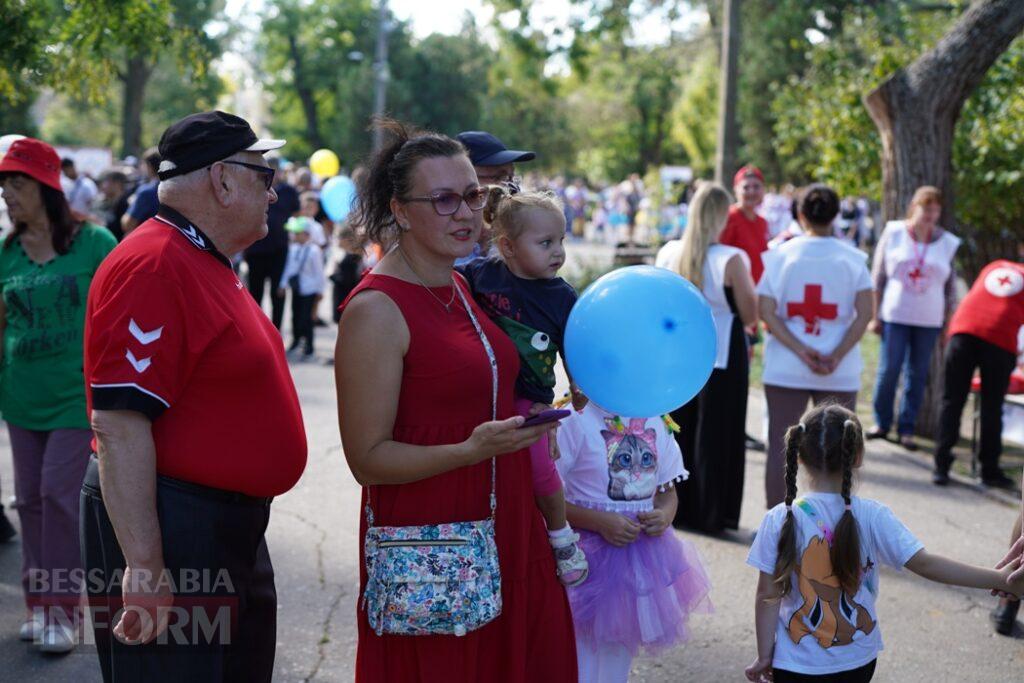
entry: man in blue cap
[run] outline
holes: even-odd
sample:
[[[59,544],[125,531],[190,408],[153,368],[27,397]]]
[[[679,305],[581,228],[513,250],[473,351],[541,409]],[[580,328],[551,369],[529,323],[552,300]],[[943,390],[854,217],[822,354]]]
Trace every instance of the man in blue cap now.
[[[513,191],[518,191],[518,184],[514,174],[514,164],[533,160],[537,155],[531,151],[509,150],[500,139],[489,133],[482,131],[467,131],[458,134],[457,138],[467,149],[481,185],[494,185],[501,184],[512,186]]]
[[[463,131],[456,136],[469,152],[469,156],[481,185],[503,185],[512,193],[520,192],[519,180],[515,175],[515,163],[534,160],[536,155],[533,151],[509,150],[499,138],[485,131]],[[481,234],[481,239],[470,255],[456,261],[456,265],[461,265],[486,254],[490,239],[489,230],[484,230]]]

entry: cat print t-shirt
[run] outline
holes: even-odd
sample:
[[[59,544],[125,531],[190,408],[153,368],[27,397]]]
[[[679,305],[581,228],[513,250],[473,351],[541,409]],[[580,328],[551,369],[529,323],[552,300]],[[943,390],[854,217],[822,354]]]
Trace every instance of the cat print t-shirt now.
[[[853,597],[841,590],[833,573],[829,552],[832,533],[844,510],[843,497],[833,493],[807,493],[793,504],[797,527],[797,571],[792,575],[792,591],[782,600],[777,627],[773,667],[802,674],[821,675],[856,669],[876,659],[883,646],[876,609],[880,563],[899,570],[924,546],[887,506],[871,500],[853,497],[852,508],[860,534],[862,561],[862,580],[858,592]],[[757,533],[747,559],[748,564],[769,575],[774,573],[779,535],[786,517],[786,507],[781,503],[767,513]]]
[[[550,404],[554,401],[555,369],[558,353],[563,352],[563,337],[569,314],[577,298],[574,288],[561,278],[530,280],[516,277],[499,257],[477,259],[457,268],[466,278],[479,305],[488,315],[514,341],[521,360],[521,369],[516,382],[516,396],[536,402]]]
[[[619,417],[589,402],[582,411],[574,413],[560,424],[557,435],[561,457],[555,464],[563,481],[566,501],[585,507],[622,512],[652,511],[654,495],[677,481],[686,479],[688,474],[684,467],[680,450],[662,418],[637,418]]]

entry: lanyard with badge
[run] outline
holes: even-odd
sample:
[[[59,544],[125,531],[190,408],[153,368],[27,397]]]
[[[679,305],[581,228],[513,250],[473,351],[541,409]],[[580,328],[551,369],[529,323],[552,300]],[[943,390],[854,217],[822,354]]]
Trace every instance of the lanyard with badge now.
[[[918,241],[915,236],[912,228],[909,224],[906,226],[913,254],[913,268],[908,272],[907,276],[914,286],[923,285],[921,281],[926,277],[924,270],[927,252],[931,242],[932,232],[930,227],[923,243]]]

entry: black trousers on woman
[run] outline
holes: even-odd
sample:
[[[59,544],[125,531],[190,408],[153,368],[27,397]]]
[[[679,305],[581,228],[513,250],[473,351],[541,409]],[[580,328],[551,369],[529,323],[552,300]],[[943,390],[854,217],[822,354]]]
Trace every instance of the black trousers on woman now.
[[[166,576],[151,581],[163,581],[175,594],[168,629],[154,641],[144,645],[123,643],[112,634],[122,606],[121,582],[126,564],[103,501],[95,458],[91,459],[81,493],[80,537],[95,644],[105,683],[167,682],[180,683],[268,683],[272,680],[276,641],[277,603],[273,570],[264,537],[270,514],[270,499],[260,499],[158,476],[156,505],[162,539]]]
[[[745,467],[745,426],[746,422],[749,364],[746,338],[739,318],[735,317],[731,328],[728,364],[726,369],[716,369],[699,395],[671,415],[681,428],[675,436],[682,452],[689,479],[676,485],[679,504],[673,524],[678,528],[689,528],[709,533],[738,528],[743,495]]]

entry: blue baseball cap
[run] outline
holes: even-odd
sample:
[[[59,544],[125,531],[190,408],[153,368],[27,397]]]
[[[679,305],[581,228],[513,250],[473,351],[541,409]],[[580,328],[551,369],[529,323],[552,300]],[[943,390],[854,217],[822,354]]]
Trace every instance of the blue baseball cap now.
[[[537,155],[531,151],[509,150],[500,139],[489,133],[482,131],[466,131],[458,134],[457,138],[468,150],[471,162],[475,166],[498,166],[510,163],[524,162],[534,160]]]

